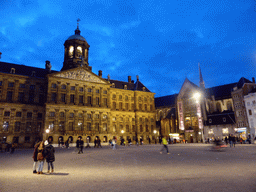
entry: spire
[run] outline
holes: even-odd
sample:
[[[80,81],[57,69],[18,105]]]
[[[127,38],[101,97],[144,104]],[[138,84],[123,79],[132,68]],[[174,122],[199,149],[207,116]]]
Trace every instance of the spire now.
[[[75,35],[80,35],[81,30],[80,32],[79,28],[79,21],[81,21],[78,17],[77,22],[77,29],[75,31]]]
[[[205,88],[205,86],[202,75],[200,67],[200,63],[198,63],[199,71],[200,82],[199,83],[201,88]]]

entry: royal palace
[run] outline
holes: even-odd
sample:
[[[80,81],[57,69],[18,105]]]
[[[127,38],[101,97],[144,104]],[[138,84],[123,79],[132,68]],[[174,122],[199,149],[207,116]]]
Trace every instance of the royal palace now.
[[[32,146],[38,140],[50,137],[56,144],[59,140],[74,142],[80,135],[84,140],[88,139],[92,142],[96,137],[100,138],[102,142],[107,142],[115,136],[118,140],[121,138],[133,140],[142,139],[146,142],[150,139],[154,139],[154,131],[156,127],[156,120],[154,98],[154,93],[150,92],[140,81],[137,75],[135,83],[129,75],[126,82],[111,79],[109,74],[107,78],[103,78],[101,69],[98,74],[92,73],[92,67],[88,64],[89,48],[90,46],[84,37],[80,35],[79,27],[76,28],[75,34],[69,37],[64,44],[65,52],[63,66],[60,71],[52,71],[50,61],[46,61],[45,68],[38,68],[4,62],[0,62],[0,139],[10,143],[15,142],[22,146]]]

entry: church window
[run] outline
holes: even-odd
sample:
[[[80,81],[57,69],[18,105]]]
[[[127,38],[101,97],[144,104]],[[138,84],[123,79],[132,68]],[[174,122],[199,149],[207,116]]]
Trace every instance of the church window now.
[[[74,47],[72,46],[70,46],[69,49],[69,57],[73,58]]]
[[[10,116],[10,112],[9,111],[5,111],[4,116]]]

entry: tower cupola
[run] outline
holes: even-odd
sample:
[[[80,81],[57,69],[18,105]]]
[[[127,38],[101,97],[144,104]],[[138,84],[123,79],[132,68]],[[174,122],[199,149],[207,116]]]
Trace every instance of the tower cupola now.
[[[75,30],[75,34],[71,36],[66,40],[64,44],[65,50],[63,66],[61,70],[61,71],[78,67],[82,66],[90,70],[91,70],[91,66],[90,68],[88,61],[89,49],[90,45],[89,45],[84,37],[80,35],[81,32],[79,28],[79,23],[80,19],[78,19],[77,22],[77,29]]]

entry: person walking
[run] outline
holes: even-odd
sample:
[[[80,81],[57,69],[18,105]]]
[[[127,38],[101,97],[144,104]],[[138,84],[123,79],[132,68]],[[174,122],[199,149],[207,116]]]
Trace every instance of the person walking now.
[[[111,149],[115,150],[116,148],[116,140],[115,136],[112,140],[112,141],[113,148]]]
[[[80,138],[79,143],[79,150],[78,154],[83,153],[84,142],[82,138]]]
[[[76,142],[76,152],[80,153],[79,152],[79,150],[80,146],[79,148],[80,143],[80,139],[81,139],[79,136]]]
[[[162,153],[162,152],[165,148],[167,152],[167,154],[169,154],[167,144],[168,146],[168,143],[165,137],[162,138],[163,147],[160,152],[161,155]]]
[[[43,174],[43,168],[45,157],[45,146],[43,141],[41,141],[37,149],[37,158],[39,165],[38,164],[38,169],[37,174]],[[46,139],[45,144],[48,144],[47,140]]]
[[[36,167],[38,160],[37,161],[38,148],[40,144],[40,142],[39,142],[35,144],[34,148],[33,157],[32,157],[34,161],[33,166],[33,171],[34,175],[36,172],[37,174]]]
[[[98,138],[98,142],[97,143],[98,147],[101,147],[102,149],[101,142],[100,138]]]
[[[55,160],[55,150],[53,146],[52,147],[51,142],[49,143],[45,146],[46,153],[45,151],[46,157],[46,161],[48,165],[48,172],[46,173],[50,173],[50,167],[51,169],[51,173],[55,172],[54,171],[54,167],[53,163]]]
[[[97,138],[97,136],[94,140],[94,148],[97,147],[97,141],[98,143]]]
[[[229,141],[230,145],[231,148],[233,145],[233,137],[230,133],[229,137]]]

